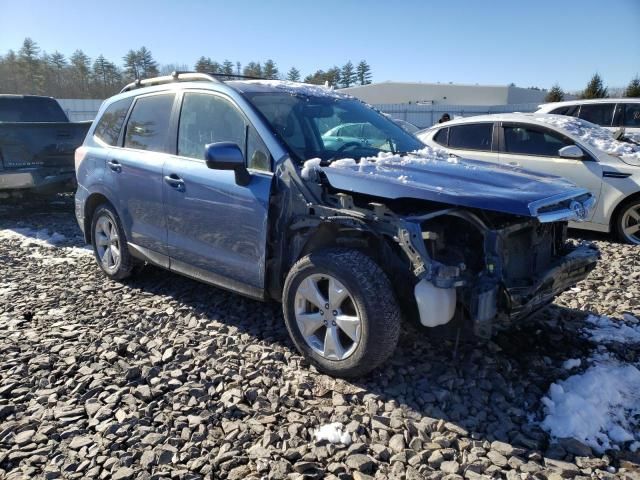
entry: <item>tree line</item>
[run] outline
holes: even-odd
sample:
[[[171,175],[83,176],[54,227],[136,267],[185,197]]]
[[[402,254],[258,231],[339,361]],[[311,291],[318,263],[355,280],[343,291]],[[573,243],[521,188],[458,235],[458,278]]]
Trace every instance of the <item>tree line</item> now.
[[[591,78],[585,89],[578,94],[579,99],[586,99],[609,98],[609,89],[604,86],[604,82],[599,74],[595,73]],[[621,94],[625,97],[640,97],[640,76],[636,75],[627,86]],[[566,93],[556,82],[549,91],[545,98],[545,102],[558,102],[564,100]]]
[[[194,70],[199,72],[225,74],[230,76],[239,75],[271,79],[283,79],[318,84],[328,84],[337,88],[341,88],[371,83],[372,74],[371,67],[364,59],[355,66],[350,60],[342,67],[335,66],[326,70],[317,70],[303,78],[301,72],[296,67],[292,67],[283,75],[272,58],[263,62],[252,61],[243,66],[240,62],[226,59],[220,62],[204,56],[200,57],[194,66],[170,64],[161,66],[153,57],[152,52],[144,46],[129,50],[121,60],[120,64],[107,59],[101,54],[93,60],[79,48],[68,57],[58,51],[51,53],[42,50],[38,44],[30,38],[26,38],[18,51],[10,50],[4,55],[0,55],[0,93],[29,94],[46,95],[61,98],[106,98],[116,93],[125,85],[134,80],[169,74],[175,70]]]

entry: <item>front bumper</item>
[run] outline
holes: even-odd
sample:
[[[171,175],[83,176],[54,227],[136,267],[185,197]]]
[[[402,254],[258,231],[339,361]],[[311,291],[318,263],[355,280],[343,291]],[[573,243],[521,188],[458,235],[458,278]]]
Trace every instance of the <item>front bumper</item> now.
[[[486,338],[491,335],[493,327],[497,326],[495,322],[508,324],[515,321],[524,319],[552,302],[554,298],[569,288],[586,278],[595,267],[600,256],[599,252],[595,247],[588,245],[581,245],[556,261],[544,272],[537,277],[532,284],[525,286],[496,285],[492,288],[486,289],[481,293],[474,295],[472,306],[475,334]]]
[[[7,170],[0,170],[0,191],[5,190],[25,190],[25,189],[46,191],[55,190],[65,191],[67,186],[73,186],[75,182],[75,173],[73,170],[69,171],[61,171],[58,169],[28,168],[27,169]]]

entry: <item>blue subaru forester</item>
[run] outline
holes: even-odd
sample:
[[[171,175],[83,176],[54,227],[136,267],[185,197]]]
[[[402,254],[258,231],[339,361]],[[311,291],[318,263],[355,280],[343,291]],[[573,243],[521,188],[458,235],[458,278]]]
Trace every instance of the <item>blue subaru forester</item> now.
[[[277,81],[223,80],[206,74],[176,73],[170,76],[138,81],[104,102],[82,146],[76,151],[76,217],[103,273],[119,281],[131,275],[136,264],[150,263],[257,299],[282,301],[285,323],[297,348],[322,370],[334,375],[352,377],[364,374],[384,362],[396,347],[402,318],[412,319],[429,328],[445,325],[487,337],[499,326],[528,316],[549,303],[558,294],[586,277],[598,258],[597,250],[565,241],[567,221],[586,216],[594,201],[591,194],[561,179],[509,168],[453,159],[429,149],[387,117],[356,99],[324,87]],[[336,126],[357,124],[359,133],[342,138]],[[325,143],[322,136],[331,130],[330,141]]]

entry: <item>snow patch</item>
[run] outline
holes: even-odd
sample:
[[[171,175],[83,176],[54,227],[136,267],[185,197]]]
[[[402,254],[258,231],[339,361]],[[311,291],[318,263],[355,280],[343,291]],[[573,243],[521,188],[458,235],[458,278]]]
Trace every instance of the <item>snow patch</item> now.
[[[581,359],[568,359],[563,363],[562,367],[567,370],[571,370],[580,366],[582,362]]]
[[[0,239],[15,240],[20,242],[20,247],[26,249],[33,247],[55,248],[64,252],[66,257],[77,258],[83,256],[90,255],[94,252],[88,247],[71,247],[61,246],[62,243],[68,240],[65,236],[55,231],[50,233],[48,229],[44,229],[36,230],[28,228],[13,228],[11,229],[4,229],[0,230]],[[51,264],[62,263],[59,258],[49,258],[44,261]],[[34,252],[30,255],[35,258],[45,259],[45,255]]]
[[[587,337],[593,341],[598,342],[605,342],[634,343],[640,343],[640,326],[637,319],[631,315],[625,314],[622,321],[605,316],[600,316],[591,314],[586,320],[591,326],[585,332]]]
[[[539,114],[534,116],[535,119],[566,131],[592,147],[611,155],[618,156],[625,160],[633,163],[640,162],[640,146],[629,143],[616,140],[613,136],[613,132],[599,126],[578,118],[566,116],[549,114]]]
[[[338,423],[332,423],[330,424],[325,424],[315,431],[315,435],[316,441],[326,440],[332,443],[348,445],[352,444],[351,443],[351,438],[348,432],[344,431],[342,424]]]
[[[619,449],[619,444],[640,439],[640,371],[634,366],[613,362],[597,363],[582,374],[573,376],[551,385],[547,396],[542,398],[546,416],[541,425],[553,438],[572,437],[588,445],[598,452],[602,452],[608,449]]]
[[[354,97],[337,91],[330,87],[280,80],[249,80],[244,83],[248,83],[258,85],[263,85],[281,90],[292,95],[297,95],[317,97],[326,97],[340,99],[353,99]]]
[[[306,180],[310,180],[311,171],[316,168],[320,166],[321,160],[320,158],[314,158],[308,160],[304,162],[303,167],[301,171],[301,177]]]

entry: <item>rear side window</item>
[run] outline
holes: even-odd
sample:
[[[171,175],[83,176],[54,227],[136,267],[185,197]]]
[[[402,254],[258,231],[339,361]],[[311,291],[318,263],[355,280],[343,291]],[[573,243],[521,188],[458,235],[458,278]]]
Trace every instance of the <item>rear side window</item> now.
[[[165,152],[165,148],[171,112],[174,99],[174,94],[163,94],[137,98],[135,103],[126,128],[124,147],[143,150],[159,152]]]
[[[442,129],[441,129],[435,134],[433,138],[434,142],[435,142],[443,146],[447,146],[448,140],[448,136],[449,128],[444,128]]]
[[[537,129],[533,129],[517,126],[504,126],[505,151],[509,153],[542,156],[558,156],[558,151],[565,146],[574,144],[566,139],[547,130]]]
[[[640,127],[640,103],[630,103],[626,104],[620,104],[624,106],[624,115],[623,126],[628,127]]]
[[[448,146],[452,148],[489,151],[491,150],[492,132],[492,123],[481,123],[477,124],[461,125],[449,127],[449,131]]]
[[[611,126],[613,117],[614,104],[610,103],[606,104],[602,103],[603,104],[583,104],[580,109],[579,118],[583,119],[592,123],[603,126]]]
[[[133,100],[133,97],[114,102],[105,110],[96,127],[94,134],[96,137],[108,145],[115,146],[117,142],[126,115]]]
[[[550,111],[549,113],[552,114],[562,115],[566,115],[570,107],[568,106],[563,106]]]

